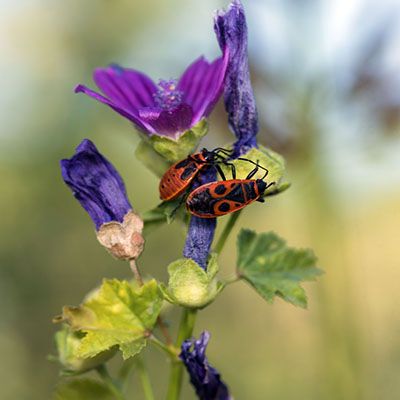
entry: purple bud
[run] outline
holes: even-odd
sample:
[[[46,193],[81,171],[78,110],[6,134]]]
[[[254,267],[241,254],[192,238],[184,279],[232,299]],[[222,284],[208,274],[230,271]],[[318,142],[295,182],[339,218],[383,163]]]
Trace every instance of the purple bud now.
[[[183,253],[184,257],[192,259],[204,269],[206,269],[208,258],[216,227],[216,218],[200,218],[192,215],[190,222],[187,236]],[[216,172],[214,168],[209,168],[200,175],[198,184],[203,184],[217,180],[216,179]]]
[[[237,140],[234,146],[235,153],[235,157],[245,153],[251,148],[256,146],[256,135],[259,128],[257,110],[254,96],[251,84],[248,61],[247,42],[247,29],[246,20],[243,7],[239,0],[233,0],[227,10],[218,11],[216,15],[214,28],[222,51],[229,54],[228,66],[225,80],[224,95],[225,107],[228,113],[229,126],[236,136]]]
[[[102,155],[98,151],[94,144],[89,139],[84,139],[76,149],[76,153],[69,159],[64,159],[60,161],[62,176],[65,182],[71,189],[76,198],[91,217],[96,226],[97,231],[104,223],[112,221],[123,222],[124,217],[132,208],[127,197],[125,186],[119,174],[110,162]]]
[[[200,400],[228,400],[232,399],[230,395],[227,387],[221,379],[220,375],[217,370],[210,365],[205,354],[210,335],[206,330],[200,336],[199,340],[185,340],[182,345],[180,357],[185,365],[190,376],[190,380],[195,389]]]

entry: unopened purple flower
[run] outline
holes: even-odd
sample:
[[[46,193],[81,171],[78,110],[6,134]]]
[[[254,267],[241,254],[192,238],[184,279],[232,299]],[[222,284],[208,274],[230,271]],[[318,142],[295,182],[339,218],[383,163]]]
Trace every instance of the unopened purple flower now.
[[[243,7],[240,0],[233,0],[227,10],[219,11],[216,16],[214,28],[221,48],[223,52],[228,52],[229,58],[224,90],[224,97],[225,107],[228,113],[228,119],[231,130],[235,133],[237,140],[234,146],[234,158],[246,153],[251,148],[256,146],[256,135],[259,128],[257,110],[254,96],[251,84],[248,61],[247,42],[247,29],[246,20]]]
[[[210,365],[205,354],[210,335],[206,330],[200,336],[199,340],[185,340],[182,345],[180,357],[184,363],[189,374],[191,382],[195,389],[198,397],[201,400],[227,400],[231,399],[228,389],[224,382],[221,379],[220,375],[217,370]]]
[[[216,218],[200,218],[192,215],[190,222],[183,253],[184,257],[189,258],[193,260],[204,269],[206,270],[208,258],[216,227]],[[214,168],[208,168],[199,176],[198,181],[193,185],[193,189],[199,185],[214,181],[216,180],[216,172]]]
[[[62,176],[65,182],[71,189],[76,198],[88,213],[95,224],[97,230],[105,223],[112,221],[122,222],[125,216],[132,208],[127,196],[125,187],[121,177],[117,171],[109,161],[101,154],[90,140],[84,139],[76,149],[76,153],[69,159],[64,159],[60,161]]]
[[[103,95],[93,91],[85,86],[81,85],[76,86],[75,92],[82,92],[107,105],[132,122],[142,131],[150,135],[156,134],[170,137],[176,139],[183,132],[195,125],[204,117],[209,115],[222,93],[228,58],[227,50],[222,56],[210,63],[204,57],[200,57],[187,68],[179,80],[160,80],[157,86],[147,75],[135,70],[112,65],[107,68],[99,68],[94,71],[94,81],[103,93]]]

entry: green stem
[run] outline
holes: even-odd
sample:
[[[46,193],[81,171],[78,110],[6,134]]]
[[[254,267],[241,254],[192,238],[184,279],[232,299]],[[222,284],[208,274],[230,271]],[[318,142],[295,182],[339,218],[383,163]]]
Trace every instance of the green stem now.
[[[172,361],[169,384],[168,389],[167,396],[167,400],[178,400],[179,398],[182,384],[183,372],[183,363],[179,360],[175,360],[177,361]],[[183,310],[176,343],[176,348],[180,349],[182,344],[184,340],[190,338],[192,335],[195,323],[196,317],[196,310],[184,308]]]
[[[179,353],[179,349],[178,349],[173,345],[167,345],[162,342],[156,337],[153,335],[152,334],[149,338],[151,343],[155,345],[157,347],[165,352],[174,360],[176,359]]]
[[[214,249],[215,252],[219,254],[221,253],[226,242],[236,222],[240,215],[241,211],[241,210],[240,210],[232,214],[231,215],[221,234],[217,243]]]
[[[113,379],[110,375],[105,365],[103,364],[96,368],[97,371],[100,376],[109,389],[113,394],[117,400],[125,400],[125,397],[120,389]]]
[[[139,377],[141,381],[142,386],[145,397],[146,400],[153,400],[155,399],[149,375],[142,358],[139,354],[137,357],[136,355],[136,363],[138,371]]]

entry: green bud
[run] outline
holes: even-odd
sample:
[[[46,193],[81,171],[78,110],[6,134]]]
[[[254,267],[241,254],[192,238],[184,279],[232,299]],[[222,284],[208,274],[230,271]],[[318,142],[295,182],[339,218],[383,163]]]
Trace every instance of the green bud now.
[[[209,262],[207,271],[204,271],[193,259],[183,258],[171,263],[168,267],[169,278],[168,287],[161,287],[165,298],[169,302],[190,308],[202,308],[212,302],[223,287],[218,281],[216,277],[218,270],[216,255],[212,255]]]
[[[62,329],[55,334],[55,341],[58,355],[57,360],[63,367],[63,374],[79,374],[95,368],[104,363],[114,356],[116,352],[116,347],[100,353],[94,357],[88,358],[81,358],[76,355],[79,347],[80,347],[82,339],[85,335],[84,333],[77,331],[72,331],[66,324]]]

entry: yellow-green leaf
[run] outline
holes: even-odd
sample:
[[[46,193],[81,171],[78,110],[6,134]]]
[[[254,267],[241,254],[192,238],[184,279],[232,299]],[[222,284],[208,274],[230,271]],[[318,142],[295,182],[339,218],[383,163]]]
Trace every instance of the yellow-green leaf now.
[[[66,321],[74,329],[85,333],[75,355],[82,358],[92,357],[116,345],[123,351],[125,357],[137,353],[137,349],[143,348],[144,344],[143,340],[153,328],[161,309],[162,301],[162,295],[155,280],[151,280],[139,288],[129,282],[114,280],[104,280],[99,290],[95,292],[79,307],[64,307],[61,320]]]

